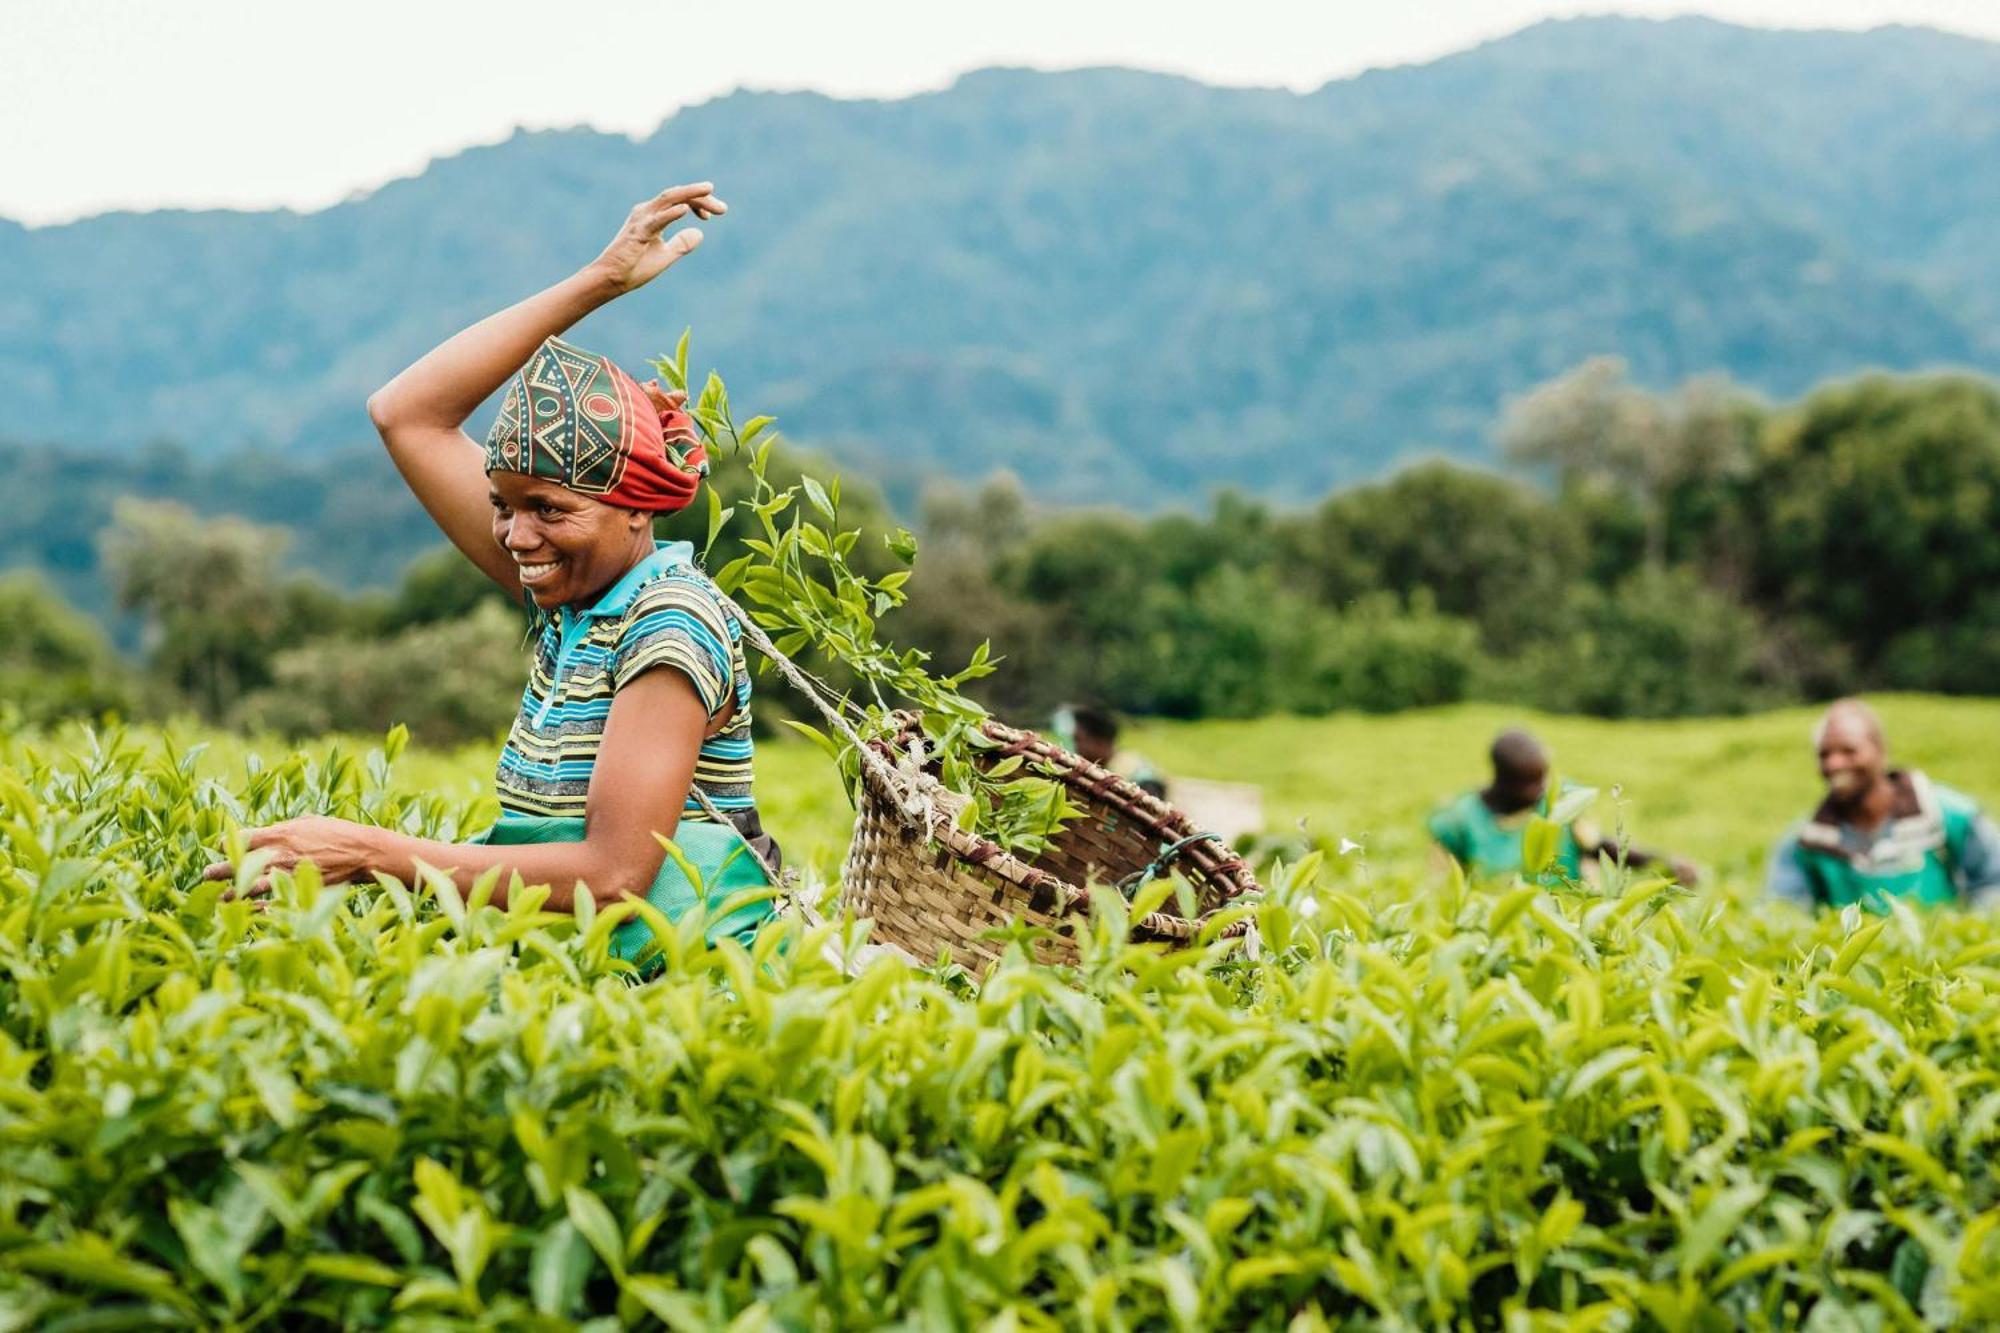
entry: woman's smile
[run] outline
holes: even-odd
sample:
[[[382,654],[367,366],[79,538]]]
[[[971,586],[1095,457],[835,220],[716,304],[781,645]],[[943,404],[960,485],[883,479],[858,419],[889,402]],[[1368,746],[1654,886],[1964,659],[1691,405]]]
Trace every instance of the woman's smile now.
[[[543,562],[516,562],[522,584],[530,587],[543,581],[556,571],[560,562],[555,560]]]

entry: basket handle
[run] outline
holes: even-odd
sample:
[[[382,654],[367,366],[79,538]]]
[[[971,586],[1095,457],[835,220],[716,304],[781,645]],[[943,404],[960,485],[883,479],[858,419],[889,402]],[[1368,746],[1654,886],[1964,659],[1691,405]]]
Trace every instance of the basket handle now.
[[[1162,848],[1160,852],[1147,866],[1117,881],[1116,887],[1128,898],[1165,871],[1173,860],[1177,859],[1181,852],[1193,844],[1205,840],[1212,840],[1227,847],[1220,835],[1210,831],[1202,831],[1180,839]]]

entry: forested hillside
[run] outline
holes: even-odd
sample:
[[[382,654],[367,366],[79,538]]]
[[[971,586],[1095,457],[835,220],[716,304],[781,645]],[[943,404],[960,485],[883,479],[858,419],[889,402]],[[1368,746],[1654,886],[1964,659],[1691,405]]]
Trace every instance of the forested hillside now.
[[[32,231],[0,222],[0,364],[11,393],[0,435],[26,444],[118,448],[165,437],[205,455],[236,446],[324,452],[366,442],[365,393],[442,334],[591,255],[634,196],[695,172],[713,174],[734,207],[701,256],[657,292],[603,312],[577,336],[631,361],[665,348],[687,323],[742,397],[777,411],[788,430],[912,496],[928,476],[974,477],[1007,465],[1043,498],[1156,506],[1229,480],[1270,495],[1312,495],[1422,450],[1480,453],[1501,402],[1594,354],[1621,354],[1646,385],[1716,369],[1778,397],[1865,366],[1999,365],[2000,47],[1922,30],[1776,34],[1713,23],[1602,19],[1549,24],[1438,62],[1336,82],[1311,95],[1219,88],[1132,71],[977,72],[940,93],[887,103],[746,92],[677,114],[645,141],[584,131],[519,134],[319,214],[127,213]]]

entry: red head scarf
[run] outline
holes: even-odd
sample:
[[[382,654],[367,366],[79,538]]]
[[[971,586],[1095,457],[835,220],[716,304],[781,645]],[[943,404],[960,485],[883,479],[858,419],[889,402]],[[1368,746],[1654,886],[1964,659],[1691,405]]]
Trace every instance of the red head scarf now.
[[[709,468],[692,418],[653,381],[641,386],[608,359],[550,337],[510,381],[497,418],[485,441],[486,471],[509,471],[552,480],[570,489],[620,507],[655,512],[677,511],[691,502]]]

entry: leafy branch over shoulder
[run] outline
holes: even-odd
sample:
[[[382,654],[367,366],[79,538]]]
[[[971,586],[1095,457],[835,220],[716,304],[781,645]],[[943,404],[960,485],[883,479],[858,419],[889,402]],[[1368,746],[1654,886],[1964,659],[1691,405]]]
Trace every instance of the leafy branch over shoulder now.
[[[960,825],[1012,849],[1033,854],[1077,811],[1060,783],[1030,771],[1016,759],[984,763],[986,710],[960,691],[967,682],[989,675],[997,665],[984,642],[953,675],[933,675],[928,652],[887,643],[879,630],[880,618],[903,603],[917,555],[917,538],[900,526],[880,539],[903,566],[872,578],[850,560],[865,533],[841,523],[841,481],[807,476],[781,489],[769,480],[768,467],[779,435],[770,416],[757,415],[737,425],[723,380],[711,370],[696,397],[688,388],[689,335],[684,332],[673,354],[651,363],[664,382],[691,395],[689,408],[716,461],[741,461],[754,483],[749,501],[725,507],[711,487],[704,560],[739,508],[748,507],[754,529],[742,542],[747,552],[712,573],[715,581],[770,636],[774,649],[791,659],[806,657],[856,680],[856,690],[841,693],[819,683],[819,705],[840,711],[864,740],[893,738],[899,709],[916,710],[944,786],[971,799],[958,815]],[[834,756],[854,796],[860,779],[860,758],[853,747],[804,724],[793,724]]]

